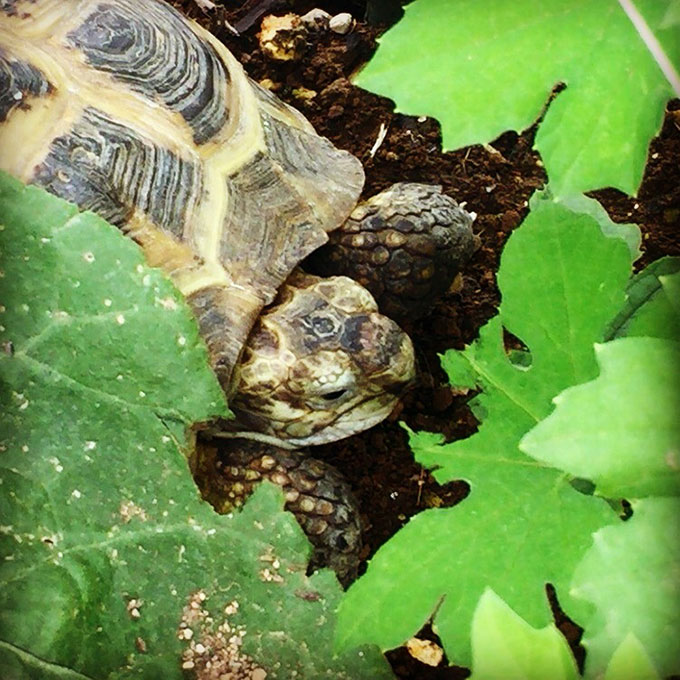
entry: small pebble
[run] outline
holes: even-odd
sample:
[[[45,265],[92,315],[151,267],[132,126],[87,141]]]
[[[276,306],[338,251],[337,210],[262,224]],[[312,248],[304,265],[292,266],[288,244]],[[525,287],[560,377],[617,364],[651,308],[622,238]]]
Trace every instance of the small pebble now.
[[[316,7],[300,17],[301,22],[307,29],[315,31],[324,30],[328,28],[331,17],[329,13]]]
[[[341,13],[332,17],[329,22],[329,28],[334,32],[341,35],[347,34],[352,28],[354,22],[350,13]]]

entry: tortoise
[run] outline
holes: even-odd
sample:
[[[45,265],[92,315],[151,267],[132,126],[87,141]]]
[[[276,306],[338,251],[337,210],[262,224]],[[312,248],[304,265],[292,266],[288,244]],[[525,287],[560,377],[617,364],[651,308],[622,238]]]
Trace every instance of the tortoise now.
[[[367,289],[338,270],[348,245],[355,245],[359,256],[353,270],[368,283],[384,264],[392,299],[403,297],[404,264],[415,271],[416,289],[428,288],[438,258],[455,269],[473,251],[472,217],[437,188],[402,183],[363,204],[358,203],[365,177],[360,161],[318,135],[304,116],[250,79],[230,52],[217,39],[161,0],[0,0],[0,168],[98,214],[137,242],[151,265],[163,267],[191,306],[209,351],[211,362],[236,418],[218,425],[223,430],[291,448],[337,440],[369,427],[387,416],[415,374],[412,342],[394,321],[382,314]],[[324,278],[303,272],[297,266],[336,231],[341,252],[330,257],[335,276]],[[455,272],[434,287],[446,287]]]

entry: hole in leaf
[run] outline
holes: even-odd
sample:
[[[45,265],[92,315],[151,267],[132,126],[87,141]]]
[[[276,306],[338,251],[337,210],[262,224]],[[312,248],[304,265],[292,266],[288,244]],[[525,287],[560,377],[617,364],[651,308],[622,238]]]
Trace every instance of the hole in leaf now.
[[[438,666],[434,667],[423,662],[418,659],[418,654],[408,650],[406,644],[384,653],[398,678],[416,678],[424,680],[436,680],[440,679],[453,680],[463,680],[470,676],[470,670],[466,668],[449,664],[445,653]],[[443,649],[443,644],[440,638],[433,630],[431,622],[427,622],[413,637],[425,645],[431,644],[435,648]]]
[[[503,338],[504,348],[509,360],[515,367],[522,370],[526,370],[531,367],[533,359],[531,352],[527,346],[516,336],[508,331],[507,329],[503,328]]]
[[[634,512],[632,507],[630,503],[625,499],[621,499],[621,517],[623,521],[627,521],[633,516]]]

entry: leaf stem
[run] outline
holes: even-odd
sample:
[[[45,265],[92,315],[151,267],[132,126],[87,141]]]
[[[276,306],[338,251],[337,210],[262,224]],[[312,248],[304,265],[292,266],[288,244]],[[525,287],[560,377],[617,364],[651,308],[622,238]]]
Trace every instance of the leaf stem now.
[[[625,12],[643,41],[659,66],[674,91],[676,96],[680,98],[680,76],[656,37],[651,30],[642,15],[635,6],[632,0],[618,0],[619,4]]]

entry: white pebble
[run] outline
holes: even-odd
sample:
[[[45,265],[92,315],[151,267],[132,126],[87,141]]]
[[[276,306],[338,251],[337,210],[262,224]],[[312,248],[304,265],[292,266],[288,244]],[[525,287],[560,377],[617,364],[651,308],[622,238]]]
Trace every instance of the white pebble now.
[[[300,17],[301,22],[310,30],[323,30],[328,28],[331,17],[329,13],[319,8],[315,8]]]
[[[347,13],[341,13],[332,17],[329,22],[329,28],[334,32],[341,35],[347,34],[352,28],[354,21],[351,14]]]

